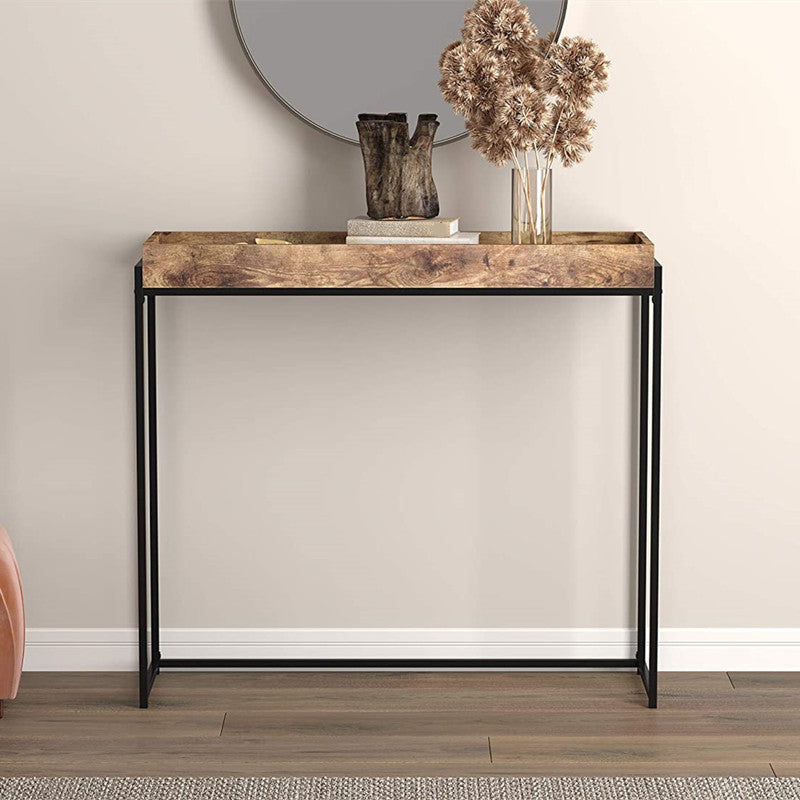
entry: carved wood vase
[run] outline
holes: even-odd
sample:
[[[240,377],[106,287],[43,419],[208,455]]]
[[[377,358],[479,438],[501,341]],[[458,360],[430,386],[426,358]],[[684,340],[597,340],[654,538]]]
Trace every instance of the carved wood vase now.
[[[439,214],[439,201],[432,174],[432,150],[434,137],[439,124],[436,114],[419,115],[415,132],[410,139],[406,113],[391,113],[386,115],[370,114],[359,114],[357,128],[365,167],[367,206],[368,216],[373,219],[400,218],[433,218]]]

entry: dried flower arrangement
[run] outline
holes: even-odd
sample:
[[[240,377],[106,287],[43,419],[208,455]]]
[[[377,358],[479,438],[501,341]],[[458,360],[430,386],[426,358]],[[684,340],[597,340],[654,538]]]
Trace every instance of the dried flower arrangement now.
[[[609,62],[594,42],[580,37],[568,37],[556,42],[554,34],[540,37],[526,7],[517,0],[478,0],[465,16],[461,40],[452,43],[442,53],[439,64],[441,75],[439,86],[445,99],[457,113],[464,116],[473,147],[492,163],[502,165],[510,161],[519,172],[525,174],[523,185],[530,218],[534,216],[528,184],[528,152],[533,151],[536,169],[549,171],[556,158],[566,167],[579,163],[592,148],[591,135],[596,123],[588,115],[593,96],[607,88]]]

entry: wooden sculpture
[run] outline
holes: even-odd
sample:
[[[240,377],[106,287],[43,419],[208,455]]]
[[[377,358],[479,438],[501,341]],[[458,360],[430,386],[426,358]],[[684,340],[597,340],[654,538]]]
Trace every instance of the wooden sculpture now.
[[[391,113],[386,115],[370,114],[359,114],[357,125],[365,169],[368,216],[373,219],[402,218],[435,218],[439,212],[438,194],[433,180],[431,163],[433,140],[439,123],[435,114],[420,114],[414,136],[410,140],[406,113]]]
[[[20,575],[15,555],[7,532],[0,525],[0,717],[3,717],[3,700],[16,697],[21,675],[25,640],[24,610]]]

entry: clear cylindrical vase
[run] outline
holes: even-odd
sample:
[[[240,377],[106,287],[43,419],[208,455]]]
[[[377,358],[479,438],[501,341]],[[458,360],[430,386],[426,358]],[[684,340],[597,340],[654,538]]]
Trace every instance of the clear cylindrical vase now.
[[[513,244],[552,244],[552,170],[543,168],[516,168],[512,168],[512,203],[511,240]]]

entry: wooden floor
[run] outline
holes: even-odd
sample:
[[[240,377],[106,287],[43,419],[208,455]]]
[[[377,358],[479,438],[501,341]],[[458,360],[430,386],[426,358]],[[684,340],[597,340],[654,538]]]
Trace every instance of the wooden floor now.
[[[128,673],[26,673],[18,699],[6,704],[6,717],[0,721],[0,775],[676,775],[800,775],[800,673],[663,673],[660,709],[647,710],[638,677],[628,673],[286,673],[163,673],[158,679],[148,711],[135,707],[135,676]]]

